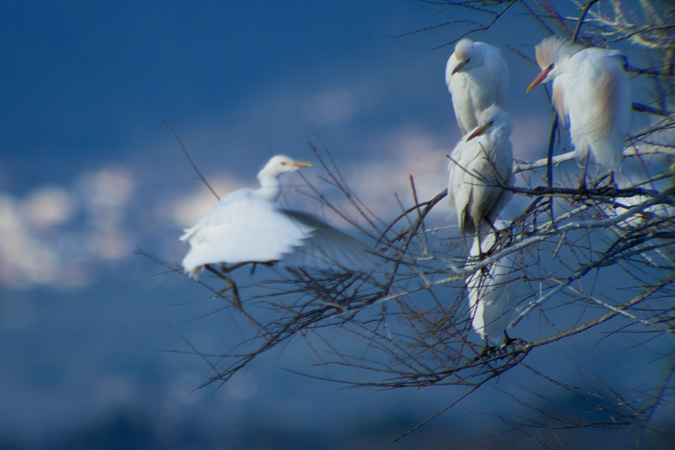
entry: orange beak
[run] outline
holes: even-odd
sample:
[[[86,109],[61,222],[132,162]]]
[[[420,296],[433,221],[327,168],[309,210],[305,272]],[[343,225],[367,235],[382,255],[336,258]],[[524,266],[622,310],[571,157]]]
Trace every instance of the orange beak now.
[[[467,142],[485,133],[493,124],[492,120],[486,124],[476,128],[468,137],[465,142]]]
[[[454,75],[456,73],[460,71],[468,64],[469,60],[464,60],[457,64],[456,66],[451,73],[451,75]]]
[[[537,76],[528,87],[526,91],[526,95],[528,93],[538,85],[546,78],[553,68],[553,64],[550,65],[550,66],[540,72]]]

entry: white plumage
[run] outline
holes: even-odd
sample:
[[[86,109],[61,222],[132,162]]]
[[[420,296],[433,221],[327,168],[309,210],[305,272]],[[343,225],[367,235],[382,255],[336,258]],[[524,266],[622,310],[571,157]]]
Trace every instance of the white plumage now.
[[[536,46],[536,59],[542,71],[533,81],[528,88],[527,93],[542,82],[553,81],[552,101],[564,126],[569,126],[569,132],[577,157],[585,158],[590,150],[596,163],[607,168],[616,170],[619,166],[629,125],[631,104],[629,80],[623,68],[624,62],[622,54],[618,51],[595,48],[582,49],[552,35]]]
[[[448,168],[449,173],[448,198],[451,206],[456,209],[461,234],[478,233],[485,227],[491,228],[498,215],[511,197],[511,193],[502,187],[513,184],[512,166],[513,162],[512,147],[510,140],[511,126],[508,114],[494,104],[480,114],[478,126],[468,134],[457,144],[452,153]]]
[[[452,97],[452,101],[455,114],[462,136],[478,126],[478,118],[482,111],[495,104],[504,109],[509,90],[509,76],[508,67],[499,49],[483,42],[474,42],[468,39],[462,39],[456,44],[454,53],[448,59],[445,76],[448,89]]]
[[[192,228],[186,230],[179,240],[189,242],[191,247],[183,262],[184,272],[196,279],[205,265],[218,263],[237,264],[249,262],[270,262],[284,259],[287,266],[304,266],[321,269],[338,268],[353,270],[367,269],[374,261],[375,257],[365,245],[330,225],[322,219],[309,213],[281,208],[275,204],[281,192],[280,175],[310,166],[309,163],[295,161],[286,156],[278,155],[271,158],[258,175],[261,187],[257,189],[244,189],[233,192],[223,198]]]
[[[514,254],[510,254],[467,277],[466,283],[473,329],[479,334],[486,344],[501,345],[506,337],[504,333],[511,320],[516,296],[512,282],[521,276],[516,270],[516,263]],[[496,242],[495,232],[490,232],[483,237],[479,245],[478,237],[474,239],[473,245],[470,251],[469,264],[475,264],[481,256],[481,252],[489,252]]]

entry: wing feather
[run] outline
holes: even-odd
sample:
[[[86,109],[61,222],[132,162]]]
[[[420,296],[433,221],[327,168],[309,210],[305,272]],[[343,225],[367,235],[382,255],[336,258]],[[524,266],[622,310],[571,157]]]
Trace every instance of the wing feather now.
[[[285,266],[314,268],[322,270],[337,269],[368,272],[372,270],[380,259],[373,250],[358,240],[348,235],[317,216],[306,212],[289,209],[281,209],[280,211],[302,227],[309,227],[314,230],[311,236],[299,247],[295,248],[293,252],[284,258],[282,262]]]

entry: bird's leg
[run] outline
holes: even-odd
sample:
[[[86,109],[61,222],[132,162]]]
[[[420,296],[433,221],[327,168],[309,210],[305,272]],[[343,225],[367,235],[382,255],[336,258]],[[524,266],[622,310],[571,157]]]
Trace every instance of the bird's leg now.
[[[586,191],[586,185],[585,181],[590,157],[590,149],[589,149],[586,154],[579,186],[579,190],[582,191]]]
[[[510,346],[520,345],[525,344],[523,340],[519,338],[511,338],[506,331],[506,330],[503,331],[504,337],[504,342],[500,349],[505,349]]]
[[[277,261],[267,261],[263,262],[256,261],[252,262],[251,261],[252,266],[250,274],[250,277],[254,275],[255,270],[259,264],[264,265],[268,267],[272,267]],[[241,264],[246,264],[244,263],[243,263]]]
[[[227,291],[231,289],[232,293],[233,305],[238,309],[243,312],[243,308],[241,300],[239,296],[238,289],[235,282],[229,277],[207,264],[204,267],[211,272],[226,282],[227,286],[219,291],[218,294],[220,296]],[[222,268],[223,272],[227,273],[244,264],[239,264],[227,269],[224,264]]]
[[[609,172],[609,178],[608,185],[614,188],[614,189],[618,189],[618,186],[615,180],[615,174],[614,170],[610,169]]]
[[[245,261],[247,262],[242,262],[234,265],[228,268],[224,262],[221,266],[221,271],[225,273],[229,273],[247,264],[251,263],[253,262]]]
[[[479,257],[481,260],[483,256],[483,252],[481,247],[481,243],[480,234],[477,227],[476,232],[476,237],[478,244],[478,251]]]
[[[481,221],[479,220],[474,223],[475,231],[475,237],[478,243],[478,254],[479,260],[483,258],[484,255],[482,249],[481,244],[482,244],[481,240],[481,236],[480,229]],[[489,224],[491,225],[487,218],[484,219]]]

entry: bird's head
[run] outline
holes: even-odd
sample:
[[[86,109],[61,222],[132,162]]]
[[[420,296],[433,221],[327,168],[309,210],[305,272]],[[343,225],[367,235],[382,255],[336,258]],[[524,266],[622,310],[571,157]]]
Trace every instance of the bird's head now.
[[[557,76],[559,72],[557,69],[572,55],[579,50],[567,41],[554,36],[543,39],[535,48],[535,54],[537,63],[541,71],[527,88],[526,93],[528,93],[538,85],[543,82],[548,82]]]
[[[478,118],[479,126],[472,131],[466,139],[467,142],[486,133],[493,128],[505,128],[509,134],[511,125],[508,113],[495,104],[482,111]]]
[[[456,66],[452,69],[451,76],[459,72],[466,71],[481,64],[481,56],[474,46],[474,42],[468,39],[464,38],[457,43],[455,47],[454,56],[457,61]]]
[[[258,176],[259,179],[266,177],[277,177],[281,174],[296,171],[303,167],[311,167],[311,163],[308,162],[296,161],[289,157],[284,155],[274,155],[267,163],[259,173]]]

